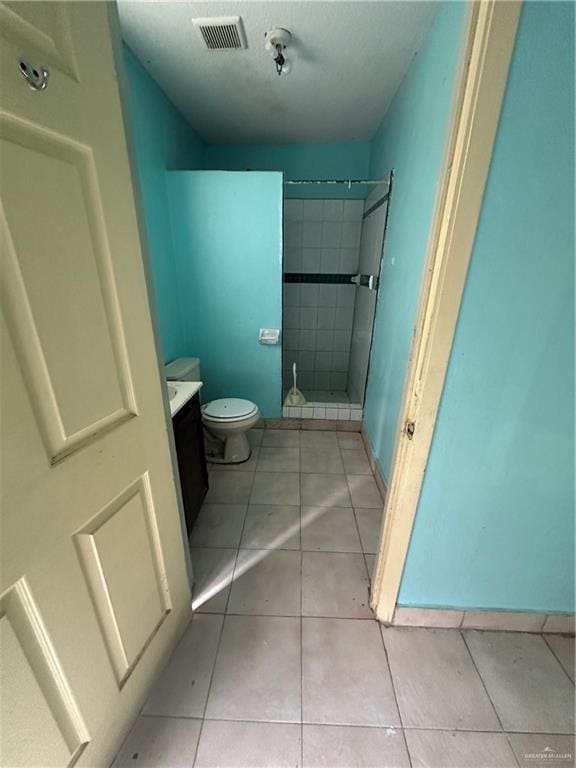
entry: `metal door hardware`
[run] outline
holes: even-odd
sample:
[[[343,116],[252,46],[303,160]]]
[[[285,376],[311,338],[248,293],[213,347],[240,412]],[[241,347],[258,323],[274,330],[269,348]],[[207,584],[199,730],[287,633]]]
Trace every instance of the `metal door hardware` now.
[[[28,83],[31,88],[36,91],[43,90],[47,87],[48,82],[49,72],[44,66],[35,66],[25,59],[20,59],[19,64],[19,70]]]

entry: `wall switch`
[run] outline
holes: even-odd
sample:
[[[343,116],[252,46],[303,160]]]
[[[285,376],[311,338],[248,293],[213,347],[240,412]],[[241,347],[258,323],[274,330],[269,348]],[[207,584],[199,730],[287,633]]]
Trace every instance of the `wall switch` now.
[[[275,345],[279,344],[280,340],[280,329],[261,328],[259,331],[259,340],[260,344],[269,345]]]

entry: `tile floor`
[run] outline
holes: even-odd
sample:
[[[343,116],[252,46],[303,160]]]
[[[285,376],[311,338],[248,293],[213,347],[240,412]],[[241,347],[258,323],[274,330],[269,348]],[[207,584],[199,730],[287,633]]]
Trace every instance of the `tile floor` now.
[[[488,631],[381,627],[370,615],[368,589],[383,507],[358,433],[270,430],[252,432],[253,456],[246,464],[233,468],[215,468],[210,475],[211,488],[190,540],[196,578],[194,618],[155,687],[115,761],[114,767],[194,768],[372,767],[495,768],[574,765],[574,637]]]

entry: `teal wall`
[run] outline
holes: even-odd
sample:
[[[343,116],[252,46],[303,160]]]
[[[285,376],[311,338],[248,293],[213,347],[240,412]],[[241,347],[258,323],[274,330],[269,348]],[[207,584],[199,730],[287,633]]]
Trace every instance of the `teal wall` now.
[[[256,145],[219,145],[207,146],[204,155],[204,168],[214,170],[273,170],[283,172],[286,179],[363,179],[369,176],[370,143],[349,143],[318,144]],[[369,191],[365,187],[353,186],[349,191],[347,187],[323,186],[319,187],[299,186],[292,187],[288,185],[285,189],[285,196],[297,198],[330,197],[346,199],[364,198]]]
[[[256,403],[265,417],[281,416],[281,347],[260,345],[258,339],[259,328],[281,328],[282,278],[282,174],[272,172],[206,172],[173,172],[168,174],[169,205],[174,226],[174,241],[179,291],[189,352],[201,359],[202,378],[205,382],[202,395],[204,401],[222,397],[247,398]]]
[[[574,611],[574,69],[574,4],[565,2],[529,2],[524,5],[479,224],[444,391],[400,594],[400,604],[542,611]]]
[[[178,280],[175,269],[169,213],[166,191],[166,169],[201,168],[203,145],[190,126],[167,98],[125,44],[123,54],[129,104],[130,125],[136,158],[136,163],[144,212],[164,361],[186,354],[188,349],[181,309],[176,298],[175,286]]]
[[[370,172],[374,178],[393,168],[395,172],[381,276],[364,413],[364,426],[383,477],[388,480],[391,463],[426,250],[437,191],[455,82],[455,76],[464,28],[466,4],[447,1],[441,5],[426,40],[399,89],[373,142]]]

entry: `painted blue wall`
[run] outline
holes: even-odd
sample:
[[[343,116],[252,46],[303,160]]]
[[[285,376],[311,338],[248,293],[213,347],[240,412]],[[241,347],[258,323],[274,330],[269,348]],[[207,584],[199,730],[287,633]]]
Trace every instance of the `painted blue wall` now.
[[[444,391],[400,594],[400,604],[544,611],[574,611],[574,57],[574,4],[565,2],[529,2],[524,5],[485,196]]]
[[[364,412],[364,426],[383,477],[388,480],[391,463],[426,250],[437,191],[455,82],[455,76],[464,28],[466,3],[446,2],[441,5],[423,47],[414,60],[373,142],[370,173],[377,177],[393,167],[395,174],[382,267]]]
[[[178,281],[174,261],[171,229],[166,190],[166,169],[191,168],[201,168],[203,145],[193,130],[152,79],[128,47],[124,44],[123,49],[129,107],[130,125],[136,158],[136,165],[144,211],[163,355],[165,362],[187,353],[188,347],[181,310],[176,297],[175,287]]]
[[[202,394],[204,401],[222,397],[247,398],[256,403],[265,417],[281,416],[281,347],[259,345],[258,334],[260,328],[281,328],[282,278],[282,174],[272,172],[207,172],[173,172],[168,174],[169,203],[172,217],[179,292],[189,353],[201,359],[202,379],[206,382]]]
[[[349,143],[317,144],[255,145],[219,145],[207,146],[204,155],[204,168],[223,170],[272,170],[284,172],[286,179],[360,179],[367,178],[369,173],[370,143],[351,142]],[[350,190],[346,187],[321,187],[285,186],[285,196],[298,198],[331,197],[346,199],[364,198],[367,193],[366,188],[355,186]]]

